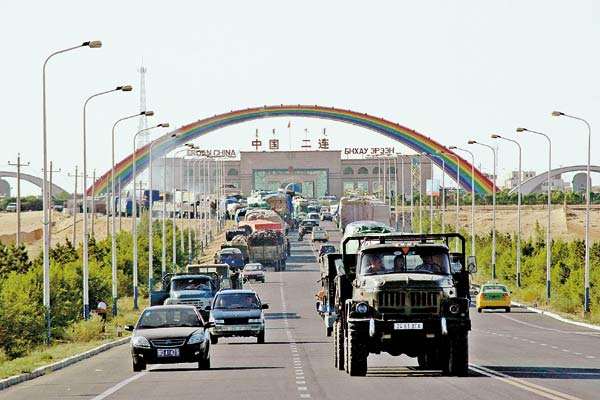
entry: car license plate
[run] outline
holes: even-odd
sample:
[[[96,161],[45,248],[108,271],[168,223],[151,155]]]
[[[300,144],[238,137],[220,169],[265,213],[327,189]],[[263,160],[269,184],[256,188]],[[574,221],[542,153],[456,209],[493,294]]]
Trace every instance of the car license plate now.
[[[179,349],[175,348],[176,349],[157,349],[157,356],[160,357],[179,357],[180,354]]]
[[[422,330],[423,328],[423,323],[394,323],[394,329],[397,330]]]

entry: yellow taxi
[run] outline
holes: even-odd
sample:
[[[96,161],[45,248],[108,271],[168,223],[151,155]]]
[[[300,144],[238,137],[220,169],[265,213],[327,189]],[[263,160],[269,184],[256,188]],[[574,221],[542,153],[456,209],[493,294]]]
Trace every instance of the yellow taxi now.
[[[511,308],[511,303],[510,292],[506,286],[498,283],[487,283],[482,286],[476,298],[476,307],[478,312],[481,313],[485,309],[503,309],[507,312],[510,312]]]

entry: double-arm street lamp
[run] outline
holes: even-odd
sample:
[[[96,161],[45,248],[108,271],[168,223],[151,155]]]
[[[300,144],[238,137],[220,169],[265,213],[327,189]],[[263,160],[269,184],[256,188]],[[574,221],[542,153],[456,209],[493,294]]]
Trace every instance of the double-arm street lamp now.
[[[86,121],[86,116],[87,106],[90,101],[95,98],[103,95],[119,91],[126,92],[132,91],[132,86],[128,85],[123,85],[110,90],[97,93],[90,96],[85,100],[83,108],[83,313],[84,319],[88,320],[90,311],[89,302],[89,265],[88,242],[89,238],[88,231],[88,222],[87,181],[87,144]],[[94,196],[93,190],[91,195]]]
[[[522,175],[522,149],[520,143],[514,139],[506,138],[496,134],[492,134],[491,137],[493,139],[498,139],[508,141],[513,143],[517,145],[518,151],[518,165],[517,202],[517,232],[516,255],[516,281],[517,287],[521,287],[521,199],[522,195],[521,191]]]
[[[563,116],[583,122],[587,126],[588,132],[587,161],[586,204],[585,231],[585,256],[584,279],[584,311],[587,315],[590,311],[590,266],[589,262],[590,254],[589,225],[590,227],[590,207],[591,185],[591,173],[590,169],[591,161],[591,126],[589,122],[582,118],[571,115],[558,111],[553,111],[551,116]]]
[[[551,269],[552,255],[551,232],[551,185],[552,145],[550,137],[544,133],[527,129],[527,128],[520,127],[516,129],[516,133],[527,132],[539,135],[545,137],[548,143],[548,161],[547,184],[547,221],[546,244],[546,299],[549,303],[551,296]]]
[[[46,90],[46,70],[49,60],[55,56],[64,53],[83,47],[96,48],[100,48],[102,45],[101,41],[86,41],[79,45],[53,52],[45,60],[43,64],[42,81],[43,134],[42,135],[43,159],[42,202],[43,200],[43,305],[45,309],[47,329],[47,342],[50,342],[51,332],[50,295],[50,233],[49,219],[48,172],[47,141],[47,112],[46,105],[47,101]]]
[[[496,164],[497,154],[495,148],[487,144],[478,142],[474,140],[469,140],[467,144],[477,144],[488,148],[492,151],[493,157],[493,177],[492,200],[492,240],[492,280],[496,279]]]
[[[142,112],[124,117],[115,122],[112,129],[111,154],[112,159],[111,164],[111,203],[110,207],[111,215],[111,250],[112,284],[112,298],[113,296],[112,312],[113,316],[116,316],[118,312],[118,291],[117,283],[118,285],[116,250],[116,231],[115,224],[116,226],[115,215],[116,211],[115,200],[115,183],[114,179],[115,167],[115,129],[118,124],[123,121],[141,116],[154,116],[154,111],[142,111]],[[121,202],[121,198],[119,196],[119,202]],[[119,206],[119,212],[122,210]],[[107,213],[109,212],[109,208],[107,208]]]

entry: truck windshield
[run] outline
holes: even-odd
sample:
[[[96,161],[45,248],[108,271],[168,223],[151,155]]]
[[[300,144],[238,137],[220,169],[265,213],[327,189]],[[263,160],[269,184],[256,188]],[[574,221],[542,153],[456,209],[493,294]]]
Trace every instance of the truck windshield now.
[[[201,320],[193,309],[189,309],[169,307],[170,308],[152,309],[148,309],[144,311],[135,329],[151,329],[169,327],[197,327],[202,326]]]
[[[222,294],[217,296],[214,303],[214,309],[259,309],[259,303],[258,299],[255,294],[251,293],[230,293],[228,294]]]
[[[172,280],[172,290],[176,291],[187,290],[208,291],[212,290],[211,289],[210,279],[203,277],[202,278],[198,277],[199,278],[194,278],[176,279]]]
[[[373,275],[399,273],[416,273],[439,274],[445,275],[450,273],[448,254],[441,249],[425,249],[414,248],[405,253],[399,250],[388,250],[364,253],[361,258],[361,262],[360,275]]]

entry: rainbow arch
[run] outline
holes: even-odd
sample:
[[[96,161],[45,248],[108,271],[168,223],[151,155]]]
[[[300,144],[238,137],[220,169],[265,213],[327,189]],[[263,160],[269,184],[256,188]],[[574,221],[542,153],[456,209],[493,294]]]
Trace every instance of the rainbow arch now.
[[[441,151],[448,153],[440,156],[444,158],[446,171],[451,178],[456,176],[457,165],[456,156],[460,159],[460,185],[466,190],[471,191],[471,164],[449,149],[430,138],[413,130],[381,118],[353,111],[314,105],[281,105],[277,106],[265,106],[229,112],[200,120],[181,127],[158,138],[153,141],[152,155],[154,160],[192,140],[219,129],[229,126],[263,118],[288,117],[302,117],[326,119],[356,125],[379,133],[403,144],[418,153],[426,153],[435,154]],[[120,184],[124,188],[132,179],[133,154],[129,154],[115,166],[115,185]],[[490,194],[494,184],[475,167],[474,178],[475,191],[480,194]],[[148,167],[150,143],[136,150],[136,166],[137,174],[141,173]],[[110,169],[96,181],[94,186],[96,194],[101,194],[110,189]],[[441,168],[442,162],[438,157],[432,157],[433,161]],[[91,195],[91,187],[87,189]],[[172,138],[173,133],[178,136]]]

